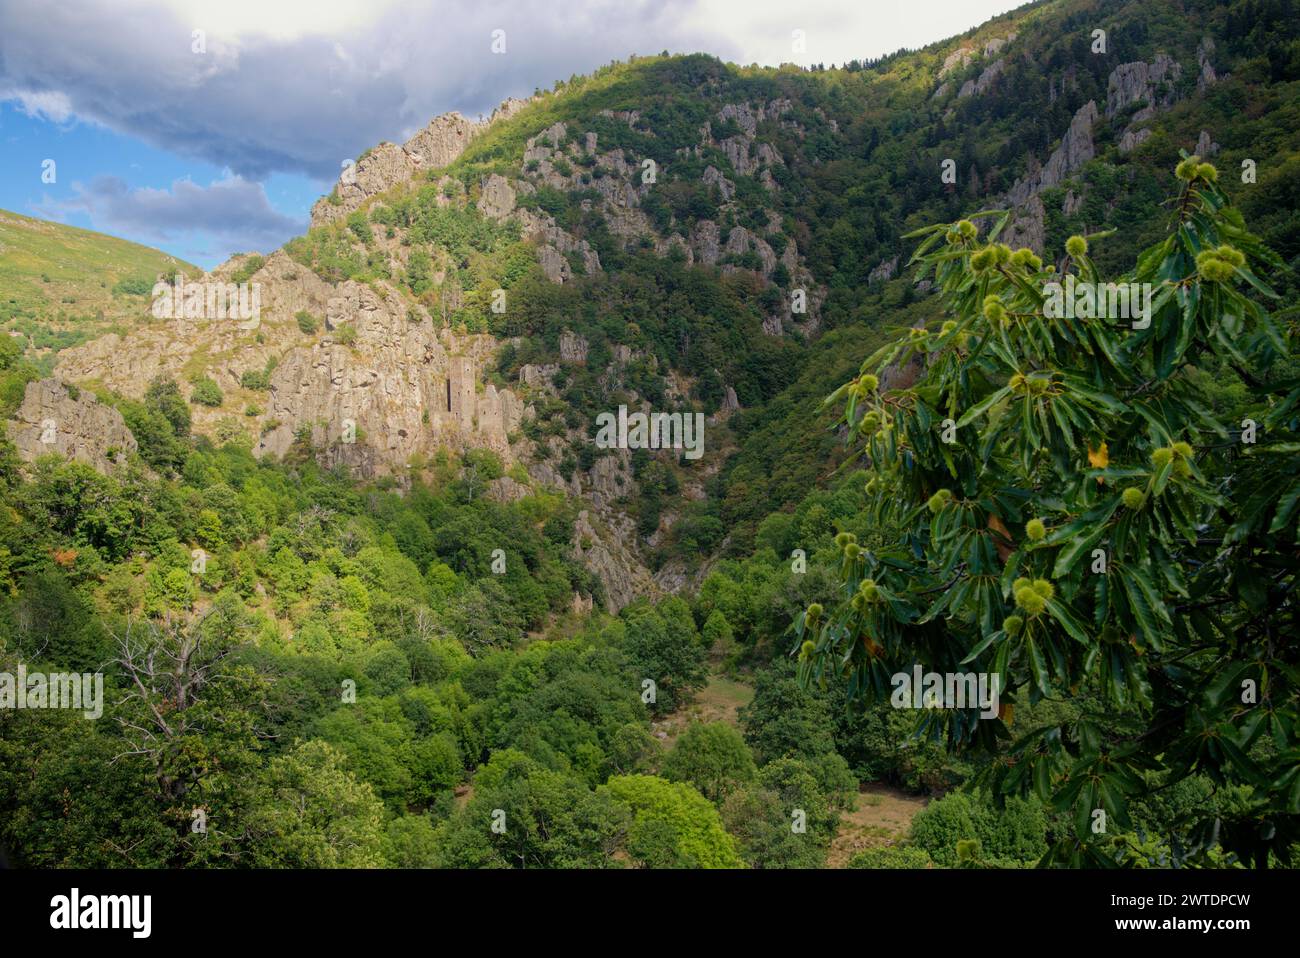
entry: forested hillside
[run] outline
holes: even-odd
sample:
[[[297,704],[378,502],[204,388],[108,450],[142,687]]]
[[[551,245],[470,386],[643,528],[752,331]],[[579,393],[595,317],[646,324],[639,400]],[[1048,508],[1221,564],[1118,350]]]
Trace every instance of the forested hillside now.
[[[151,319],[143,308],[112,330],[27,297],[0,296],[0,412],[11,422],[0,459],[0,671],[103,673],[103,717],[62,709],[0,709],[0,845],[17,865],[115,867],[783,867],[1290,866],[1300,839],[1294,591],[1300,510],[1295,268],[1300,258],[1300,11],[1291,0],[1161,3],[1043,0],[928,48],[833,68],[740,68],[704,54],[634,58],[503,105],[489,122],[440,117],[404,146],[377,144],[313,211],[311,230],[276,251],[235,257],[210,278],[263,284],[265,316],[251,328]],[[701,413],[704,455],[598,446],[597,417],[620,408]],[[1046,289],[1064,281],[1154,288],[1148,324],[1051,314]],[[996,676],[1002,697],[989,708],[914,709],[891,686],[914,670]],[[169,273],[166,263],[140,260],[117,300]],[[56,450],[37,437],[47,419],[76,424]]]

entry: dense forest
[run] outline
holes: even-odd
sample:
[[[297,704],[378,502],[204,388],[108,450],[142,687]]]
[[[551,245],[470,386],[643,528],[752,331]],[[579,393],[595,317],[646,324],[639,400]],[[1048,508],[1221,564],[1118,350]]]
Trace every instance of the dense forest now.
[[[1008,14],[955,41],[840,68],[739,68],[705,55],[639,58],[571,79],[474,141],[457,161],[286,244],[292,262],[328,283],[392,284],[423,317],[499,340],[488,378],[502,390],[533,366],[559,369],[521,430],[567,483],[599,460],[589,423],[621,402],[683,400],[717,420],[709,469],[673,452],[632,456],[632,486],[620,501],[651,570],[682,569],[681,583],[615,607],[583,556],[582,499],[487,449],[444,449],[395,476],[360,478],[323,460],[304,427],[285,456],[260,456],[235,407],[266,399],[271,370],[246,377],[237,403],[209,379],[154,378],[140,398],[83,383],[122,418],[139,447],[114,471],[0,442],[0,671],[103,673],[103,717],[66,709],[0,709],[0,850],[27,867],[803,868],[1292,867],[1300,850],[1300,675],[1294,595],[1300,534],[1300,370],[1295,353],[1300,149],[1300,12],[1290,0],[1099,4],[1047,1]],[[518,169],[533,139],[562,123],[566,145],[598,140],[667,171],[639,203],[657,238],[628,243],[599,213],[601,166],[559,170],[581,188],[520,191],[519,208],[545,215],[599,256],[598,273],[570,250],[563,284],[548,281],[519,226],[453,200]],[[1157,111],[1135,101],[1097,125],[1087,162],[1041,194],[1041,248],[1016,239],[1007,194],[1037,171],[1090,100],[1105,104],[1116,68],[1166,52],[1188,65]],[[1063,280],[1154,288],[1148,324],[1051,314],[1044,290]],[[744,132],[721,104],[790,102],[755,128],[783,157],[766,189],[720,147],[699,148],[702,123],[718,141]],[[9,419],[53,362],[28,314],[0,342],[0,414]],[[899,701],[896,678],[914,671],[997,677],[999,701],[936,709]],[[761,231],[778,259],[792,243],[798,266],[763,264],[754,248],[705,266],[682,252],[702,222]],[[820,289],[816,329],[767,328],[803,285]],[[1014,33],[1014,52],[997,71],[952,52]],[[1211,35],[1218,77],[1198,87],[1196,65]],[[587,362],[562,364],[561,337],[580,334]],[[234,407],[217,433],[196,428],[198,415]],[[1109,29],[1107,53],[1088,49],[1099,16]],[[1214,155],[1193,154],[1201,130],[1213,131]],[[404,247],[403,270],[380,248],[385,238]],[[491,492],[506,477],[525,491],[507,500]],[[1131,120],[1149,135],[1120,149]],[[514,307],[495,312],[491,293],[505,289]],[[301,336],[317,336],[317,318],[301,314]]]

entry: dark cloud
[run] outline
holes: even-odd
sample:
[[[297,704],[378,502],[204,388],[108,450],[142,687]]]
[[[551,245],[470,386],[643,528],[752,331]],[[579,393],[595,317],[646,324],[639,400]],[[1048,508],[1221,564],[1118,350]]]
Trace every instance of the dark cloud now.
[[[488,112],[506,96],[528,96],[537,88],[636,52],[706,48],[725,56],[732,52],[725,36],[684,46],[680,35],[697,4],[674,0],[553,5],[535,2],[491,5],[463,0],[433,4],[402,2],[382,10],[363,24],[332,36],[308,31],[289,39],[244,31],[236,41],[209,32],[206,53],[192,52],[192,31],[204,25],[159,2],[6,3],[0,4],[0,97],[21,100],[29,109],[49,104],[171,152],[203,160],[255,181],[281,170],[333,181],[341,161],[384,139],[399,141],[438,114],[454,108],[470,116]],[[492,31],[505,30],[506,54],[492,53]]]
[[[306,222],[281,214],[271,207],[262,185],[235,176],[202,186],[186,180],[175,181],[169,189],[133,188],[115,176],[100,176],[87,184],[73,183],[73,198],[45,204],[37,210],[47,217],[61,219],[74,212],[85,212],[98,229],[131,237],[147,244],[197,244],[194,255],[207,259],[211,252],[204,245],[235,251],[271,250],[306,229]]]

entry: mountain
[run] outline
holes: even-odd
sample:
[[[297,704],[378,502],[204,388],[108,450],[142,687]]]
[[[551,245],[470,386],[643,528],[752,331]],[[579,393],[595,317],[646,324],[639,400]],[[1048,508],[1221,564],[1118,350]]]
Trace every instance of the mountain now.
[[[67,324],[87,336],[52,353],[0,336],[0,697],[21,673],[97,675],[105,689],[89,708],[0,708],[0,855],[26,867],[741,867],[782,868],[1263,867],[1300,861],[1295,574],[1300,491],[1300,387],[1294,353],[1300,248],[1300,22],[1293,0],[1043,0],[923,49],[830,69],[738,67],[706,55],[634,58],[503,105],[483,122],[445,114],[402,144],[376,144],[313,209],[310,230],[274,251],[243,252],[205,275],[159,259],[107,276],[113,243],[97,239],[62,296],[107,296],[120,313]],[[1145,330],[1116,315],[1053,316],[1046,290],[1062,282],[1142,281],[1158,300]],[[681,416],[680,450],[622,440],[644,412]],[[156,279],[175,279],[170,311],[148,303]],[[52,297],[21,321],[48,325],[61,307]],[[0,270],[22,260],[7,243]]]
[[[61,351],[56,372],[63,380],[139,400],[158,376],[210,397],[193,405],[195,431],[225,440],[243,437],[259,456],[283,457],[303,442],[323,464],[406,486],[443,451],[489,450],[504,467],[489,493],[507,501],[541,488],[559,489],[585,506],[575,548],[603,580],[613,609],[640,593],[682,590],[707,571],[709,555],[745,554],[759,522],[829,475],[842,452],[811,403],[843,380],[890,326],[911,325],[938,315],[929,284],[907,278],[907,229],[988,208],[1012,208],[1009,241],[1061,259],[1066,235],[1115,229],[1098,264],[1118,265],[1165,227],[1147,214],[1181,148],[1215,160],[1224,170],[1254,169],[1240,202],[1267,242],[1293,262],[1300,247],[1293,211],[1300,160],[1295,29],[1286,1],[1164,3],[1053,1],[1025,6],[950,41],[839,69],[741,68],[704,55],[636,58],[503,105],[485,122],[440,116],[404,145],[378,144],[313,209],[311,230],[275,252],[238,255],[203,278],[208,282],[261,284],[261,317],[255,328],[228,321],[147,321]],[[596,416],[623,407],[653,411],[699,410],[708,417],[703,458],[595,447]]]

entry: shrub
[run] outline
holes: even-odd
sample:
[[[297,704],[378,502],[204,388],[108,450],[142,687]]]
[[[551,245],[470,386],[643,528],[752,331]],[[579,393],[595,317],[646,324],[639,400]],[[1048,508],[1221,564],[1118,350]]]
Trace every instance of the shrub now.
[[[930,856],[924,849],[906,845],[873,846],[857,853],[849,861],[846,867],[854,869],[913,869],[934,867],[934,863]]]
[[[115,283],[112,290],[113,294],[119,294],[141,296],[149,296],[155,283],[151,280],[146,278],[124,278]]]
[[[242,284],[248,282],[254,274],[260,270],[265,264],[265,258],[259,255],[251,255],[232,273],[232,281],[237,284]]]
[[[241,376],[240,383],[243,388],[256,391],[265,391],[270,389],[270,380],[269,375],[266,371],[262,370],[251,369],[244,372]]]
[[[224,400],[223,394],[216,382],[208,377],[202,377],[194,381],[190,397],[190,402],[213,407],[220,407]]]

